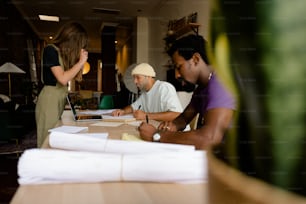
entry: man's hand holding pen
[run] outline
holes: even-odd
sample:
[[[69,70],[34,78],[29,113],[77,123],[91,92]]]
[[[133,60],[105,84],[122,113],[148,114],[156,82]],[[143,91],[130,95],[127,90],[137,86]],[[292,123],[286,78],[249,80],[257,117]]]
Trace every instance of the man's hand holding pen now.
[[[145,120],[146,114],[147,113],[141,110],[136,110],[134,111],[133,112],[133,116],[138,120]]]

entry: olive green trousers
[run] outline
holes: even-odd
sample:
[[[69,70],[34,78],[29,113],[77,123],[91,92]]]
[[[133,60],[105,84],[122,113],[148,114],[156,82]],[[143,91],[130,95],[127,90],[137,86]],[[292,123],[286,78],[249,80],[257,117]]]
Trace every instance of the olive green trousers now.
[[[37,129],[37,147],[41,147],[44,141],[48,134],[48,130],[55,127],[63,112],[66,102],[66,95],[68,94],[68,90],[67,86],[63,86],[57,83],[57,85],[55,86],[44,86],[39,95],[36,107],[35,113]]]

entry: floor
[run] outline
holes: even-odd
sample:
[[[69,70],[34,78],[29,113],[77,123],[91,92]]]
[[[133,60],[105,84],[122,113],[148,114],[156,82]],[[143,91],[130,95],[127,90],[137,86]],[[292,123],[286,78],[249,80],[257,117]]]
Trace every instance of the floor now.
[[[0,186],[0,204],[2,204],[9,203],[11,199],[18,187],[17,178],[17,164],[19,156],[18,154],[3,154],[5,155],[0,155],[0,164],[1,162],[0,171],[0,181],[1,179]]]
[[[17,171],[17,166],[18,160],[23,151],[27,149],[36,147],[36,130],[34,130],[25,135],[23,139],[16,144],[15,142],[10,143],[6,144],[0,144],[0,204],[6,204],[10,202],[12,198],[18,187],[17,178],[18,180]]]

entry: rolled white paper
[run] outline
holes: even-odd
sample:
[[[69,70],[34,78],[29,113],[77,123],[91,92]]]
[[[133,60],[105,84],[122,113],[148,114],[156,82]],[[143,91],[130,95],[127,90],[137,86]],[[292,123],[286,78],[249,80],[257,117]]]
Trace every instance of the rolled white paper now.
[[[123,160],[123,164],[122,177],[127,181],[137,181],[160,182],[202,182],[206,180],[207,168],[206,159],[206,155],[204,151],[195,151],[193,152],[175,152],[159,153],[140,155],[141,154],[135,155],[125,156]]]
[[[115,140],[107,139],[103,138],[91,137],[85,135],[77,134],[66,133],[56,132],[52,132],[49,136],[49,143],[52,148],[81,151],[100,152],[131,154],[148,153],[166,151],[195,151],[195,147],[192,145],[170,144],[163,143],[143,142],[135,141]]]
[[[49,145],[53,148],[63,149],[70,150],[86,151],[97,152],[102,152],[104,151],[107,140],[108,139],[103,138],[99,138],[77,134],[66,133],[56,132],[51,132],[49,135]]]
[[[62,150],[40,149],[30,149],[25,151],[19,159],[18,164],[18,173],[19,177],[18,181],[20,185],[27,184],[63,183],[88,182],[116,181],[120,180],[121,172],[121,155],[109,154],[102,154],[86,152],[66,151]]]
[[[147,154],[125,154],[127,155],[118,154],[83,152],[48,149],[27,149],[21,156],[18,162],[18,173],[19,177],[18,181],[20,185],[32,184],[73,183],[96,182],[119,181],[170,182],[203,182],[207,180],[207,166],[206,155],[204,151],[180,152],[167,152]]]

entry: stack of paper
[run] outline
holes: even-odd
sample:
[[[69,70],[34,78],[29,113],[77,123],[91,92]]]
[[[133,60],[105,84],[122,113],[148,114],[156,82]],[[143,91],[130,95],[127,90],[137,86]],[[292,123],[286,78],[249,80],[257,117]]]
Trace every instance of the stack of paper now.
[[[114,122],[121,122],[126,123],[134,121],[136,121],[136,117],[135,119],[132,114],[127,114],[129,115],[115,116],[107,115],[103,115],[103,121]]]
[[[165,152],[146,154],[129,154],[125,155],[119,154],[97,153],[46,149],[29,149],[24,152],[20,158],[18,164],[18,173],[19,177],[18,181],[20,185],[31,184],[62,183],[96,182],[115,181],[135,181],[158,182],[202,182],[207,180],[207,165],[205,152],[201,151],[179,152]]]
[[[186,152],[187,151],[195,151],[195,147],[191,145],[168,144],[164,143],[141,142],[137,141],[113,140],[105,139],[104,137],[98,138],[100,137],[92,137],[82,134],[76,134],[56,132],[51,132],[49,136],[49,145],[53,148],[71,150],[82,151],[99,152],[103,152],[125,154],[140,154],[156,152],[173,151],[177,152],[182,151]]]

